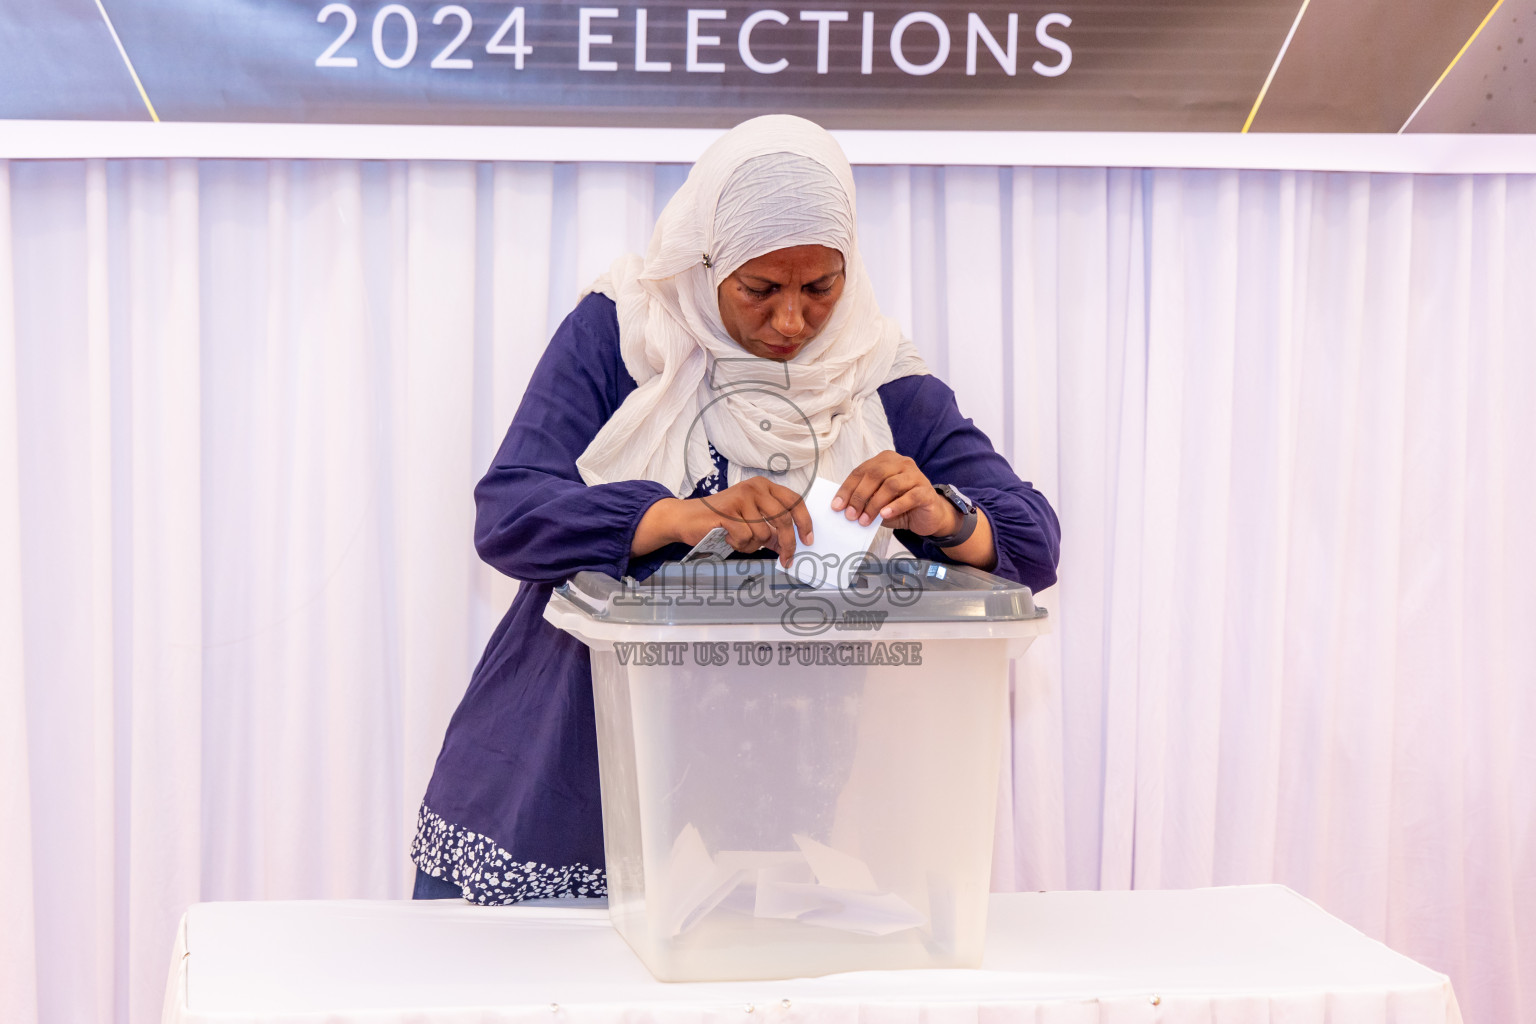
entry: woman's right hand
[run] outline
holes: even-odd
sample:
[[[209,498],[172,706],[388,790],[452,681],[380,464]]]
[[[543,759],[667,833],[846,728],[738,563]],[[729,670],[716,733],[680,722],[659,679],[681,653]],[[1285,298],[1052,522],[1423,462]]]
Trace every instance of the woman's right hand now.
[[[777,553],[781,566],[789,568],[796,548],[796,533],[808,543],[812,541],[811,518],[799,493],[761,477],[751,477],[712,495],[695,499],[666,498],[651,505],[638,524],[631,546],[632,557],[647,554],[670,543],[696,544],[715,527],[725,527],[731,547],[740,552],[752,552],[767,548]]]

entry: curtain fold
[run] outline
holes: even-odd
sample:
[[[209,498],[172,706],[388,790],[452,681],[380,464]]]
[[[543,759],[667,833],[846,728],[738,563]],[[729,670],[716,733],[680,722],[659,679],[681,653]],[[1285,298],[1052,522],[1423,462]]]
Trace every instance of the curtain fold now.
[[[1524,1020],[1536,984],[1536,707],[1536,401],[1536,178],[1109,169],[859,167],[860,231],[877,294],[1000,450],[1053,500],[1064,525],[1061,583],[1041,596],[1056,627],[1015,664],[993,883],[1000,889],[1167,887],[1281,881],[1405,953],[1451,974],[1469,1020]],[[193,900],[406,896],[414,815],[447,720],[515,586],[475,559],[472,497],[550,332],[616,254],[638,250],[687,169],[676,165],[211,160],[0,162],[0,808],[12,830],[1,849],[0,1016],[9,1021],[152,1021],[158,1013],[176,916]]]
[[[0,843],[0,874],[18,881],[0,893],[0,919],[7,923],[0,931],[0,990],[5,1014],[28,1024],[38,1019],[38,972],[36,904],[33,883],[34,806],[31,789],[31,749],[23,620],[23,535],[19,495],[21,476],[18,377],[18,333],[16,329],[10,164],[0,160],[0,813],[11,825],[10,842]]]

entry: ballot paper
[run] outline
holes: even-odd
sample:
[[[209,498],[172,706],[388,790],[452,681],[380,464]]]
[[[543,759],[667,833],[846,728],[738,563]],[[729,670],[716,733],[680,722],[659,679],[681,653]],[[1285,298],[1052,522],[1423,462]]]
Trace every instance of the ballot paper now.
[[[756,875],[754,916],[761,918],[792,919],[825,905],[825,901],[815,894],[806,891],[816,889],[813,872],[803,860],[798,858],[795,862],[776,864],[760,868]]]
[[[807,924],[871,936],[882,936],[924,925],[927,920],[917,909],[896,894],[878,891],[872,872],[862,860],[797,833],[793,838],[805,860],[801,863],[781,862],[760,868],[757,873],[754,916],[761,918],[791,919]]]
[[[858,858],[837,850],[802,834],[795,834],[793,838],[820,885],[832,888],[868,892],[874,892],[877,888],[873,875],[867,864]]]
[[[797,542],[797,547],[790,571],[797,580],[808,585],[826,588],[847,588],[849,575],[857,566],[859,556],[867,554],[881,537],[880,521],[877,516],[867,527],[845,517],[845,511],[832,511],[831,503],[840,486],[829,479],[817,477],[803,499],[810,514],[814,543]]]
[[[712,911],[740,884],[751,880],[752,870],[743,867],[719,864],[711,857],[697,828],[690,823],[684,827],[673,844],[666,874],[666,891],[671,897],[665,924],[665,934],[675,937],[689,930]]]
[[[805,924],[870,936],[882,936],[924,925],[926,917],[895,893],[878,891],[873,874],[863,860],[802,835],[793,836],[799,851],[722,851],[712,857],[698,829],[690,823],[682,829],[673,844],[667,864],[665,891],[669,894],[663,928],[671,938],[687,933],[712,913],[741,885],[753,886],[751,914],[758,918],[795,920]]]
[[[780,883],[774,899],[797,899],[812,904],[794,916],[801,923],[863,935],[882,936],[921,926],[926,922],[924,916],[895,893],[870,893],[836,889],[818,885],[796,885],[792,883]]]

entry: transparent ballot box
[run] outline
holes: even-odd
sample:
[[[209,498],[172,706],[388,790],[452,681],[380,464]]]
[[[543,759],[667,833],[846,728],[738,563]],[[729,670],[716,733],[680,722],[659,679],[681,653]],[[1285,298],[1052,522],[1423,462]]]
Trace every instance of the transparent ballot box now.
[[[667,563],[643,582],[582,572],[552,593],[544,616],[590,647],[597,725],[610,914],[616,928],[656,977],[663,980],[742,980],[808,976],[850,970],[977,966],[981,963],[1003,734],[1008,716],[1008,661],[1047,627],[1027,588],[977,570],[915,559],[869,560],[835,587],[805,586],[781,571],[771,558]]]

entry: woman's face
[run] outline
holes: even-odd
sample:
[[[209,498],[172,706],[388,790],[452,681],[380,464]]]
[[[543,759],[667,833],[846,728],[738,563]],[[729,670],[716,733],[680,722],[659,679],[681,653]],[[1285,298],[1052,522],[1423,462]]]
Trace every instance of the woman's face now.
[[[817,336],[829,318],[844,289],[844,258],[838,250],[819,245],[801,245],[773,251],[745,262],[718,286],[718,301],[722,321],[731,338],[752,355],[787,362]]]

